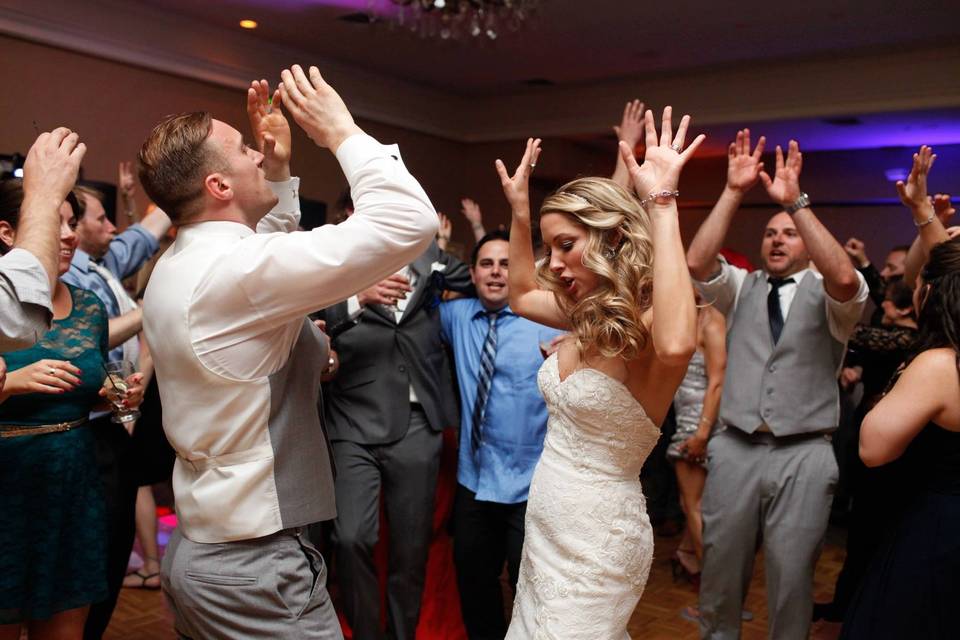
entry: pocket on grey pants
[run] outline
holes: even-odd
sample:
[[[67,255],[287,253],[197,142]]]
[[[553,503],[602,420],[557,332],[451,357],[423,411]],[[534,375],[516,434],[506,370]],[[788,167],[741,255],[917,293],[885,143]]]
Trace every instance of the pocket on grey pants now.
[[[253,585],[258,582],[258,577],[254,576],[239,576],[193,572],[187,571],[185,574],[186,578],[193,581],[211,585],[230,586],[244,586]]]
[[[294,535],[276,554],[275,558],[277,574],[277,590],[281,599],[292,616],[298,619],[309,611],[325,602],[328,596],[325,588],[326,582],[326,567],[321,555],[307,540],[298,540]]]

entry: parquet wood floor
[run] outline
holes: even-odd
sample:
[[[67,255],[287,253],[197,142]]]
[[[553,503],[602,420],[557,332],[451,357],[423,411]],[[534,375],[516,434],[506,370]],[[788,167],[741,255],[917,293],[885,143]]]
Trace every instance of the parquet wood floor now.
[[[647,640],[694,640],[698,638],[697,626],[678,617],[683,606],[695,603],[696,595],[690,584],[673,582],[669,560],[677,545],[678,539],[657,538],[656,543],[656,555],[647,588],[630,622],[629,631],[633,638]],[[171,618],[158,591],[150,591],[125,589],[122,594],[105,640],[175,640]],[[752,622],[744,622],[742,640],[765,640],[767,617],[762,553],[757,558],[746,606],[756,616]],[[841,545],[828,543],[825,547],[817,567],[815,582],[815,596],[817,600],[827,600],[831,598],[836,578],[842,564],[844,553]]]

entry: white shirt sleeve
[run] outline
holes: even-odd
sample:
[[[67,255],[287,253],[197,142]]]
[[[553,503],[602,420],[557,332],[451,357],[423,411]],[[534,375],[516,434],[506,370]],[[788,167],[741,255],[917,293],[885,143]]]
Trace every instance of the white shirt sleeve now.
[[[292,177],[286,181],[280,182],[267,182],[270,188],[278,198],[278,202],[274,207],[258,224],[256,229],[257,233],[286,232],[298,231],[301,215],[299,197],[299,190],[300,178]]]
[[[735,310],[740,290],[748,274],[746,270],[729,264],[723,256],[717,256],[721,268],[719,273],[708,281],[694,281],[696,287],[701,294],[704,304],[709,304],[725,315],[729,319]]]
[[[336,304],[390,275],[418,257],[429,246],[440,225],[434,207],[418,182],[406,169],[395,146],[385,146],[366,134],[356,134],[342,143],[335,154],[351,187],[355,208],[353,216],[338,225],[325,225],[306,232],[252,234],[237,242],[218,262],[217,267],[195,292],[195,299],[204,298],[203,309],[210,309],[209,332],[204,329],[205,318],[197,317],[193,326],[196,338],[205,340],[209,349],[220,332],[225,343],[258,335],[302,319],[308,312]],[[223,334],[222,320],[220,316],[232,318],[230,330]]]
[[[37,258],[31,253],[23,249],[15,248],[0,258],[0,353],[27,348],[32,345],[49,330],[52,316],[51,294],[47,273]]]
[[[862,316],[865,305],[869,295],[869,288],[863,275],[857,270],[857,275],[859,282],[859,288],[857,292],[850,300],[843,302],[835,300],[825,290],[826,309],[829,328],[832,336],[837,340],[846,343]]]

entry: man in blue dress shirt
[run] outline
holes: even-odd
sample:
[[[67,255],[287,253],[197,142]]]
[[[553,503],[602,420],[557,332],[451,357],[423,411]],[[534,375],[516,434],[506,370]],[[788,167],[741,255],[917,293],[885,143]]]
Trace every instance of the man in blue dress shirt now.
[[[443,337],[452,346],[458,380],[461,409],[457,495],[453,515],[455,565],[464,620],[470,640],[503,639],[507,628],[499,577],[506,560],[511,584],[516,585],[524,533],[524,520],[528,491],[534,468],[542,452],[548,414],[537,384],[537,373],[545,358],[540,343],[549,343],[561,333],[513,314],[508,305],[508,234],[497,229],[481,238],[473,252],[471,274],[479,298],[459,299],[440,305]]]
[[[104,304],[110,318],[124,317],[124,323],[113,327],[115,331],[132,337],[109,353],[109,361],[130,360],[137,367],[141,310],[124,289],[121,280],[137,272],[159,249],[159,240],[171,226],[169,217],[159,209],[144,217],[141,223],[131,225],[121,234],[108,218],[103,204],[104,194],[94,189],[82,186],[77,188],[81,200],[83,212],[77,227],[79,244],[67,273],[62,276],[63,281],[74,286],[92,291]],[[108,537],[108,600],[92,605],[85,625],[84,640],[99,640],[107,628],[121,588],[135,534],[135,511],[138,489],[137,462],[131,454],[130,437],[124,426],[111,422],[109,412],[93,412],[91,416],[91,427],[96,437],[96,455],[107,501]]]

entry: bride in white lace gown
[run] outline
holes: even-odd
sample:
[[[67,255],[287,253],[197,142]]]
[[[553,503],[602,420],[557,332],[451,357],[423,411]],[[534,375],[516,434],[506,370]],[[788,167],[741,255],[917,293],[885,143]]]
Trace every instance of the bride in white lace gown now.
[[[526,514],[525,535],[514,609],[506,640],[629,640],[626,626],[645,588],[653,556],[653,537],[639,480],[641,467],[660,436],[659,428],[696,345],[696,307],[680,238],[675,197],[680,171],[703,137],[682,150],[689,118],[683,117],[674,139],[667,106],[659,140],[649,110],[644,117],[647,150],[643,165],[638,167],[631,148],[621,141],[621,155],[629,174],[629,191],[611,180],[587,177],[572,181],[545,199],[541,211],[541,230],[549,258],[535,267],[531,241],[528,179],[539,157],[539,140],[530,140],[520,165],[512,178],[498,159],[496,166],[512,211],[509,278],[511,310],[537,322],[569,330],[572,336],[542,365],[538,380],[550,415],[543,453],[532,478]]]

